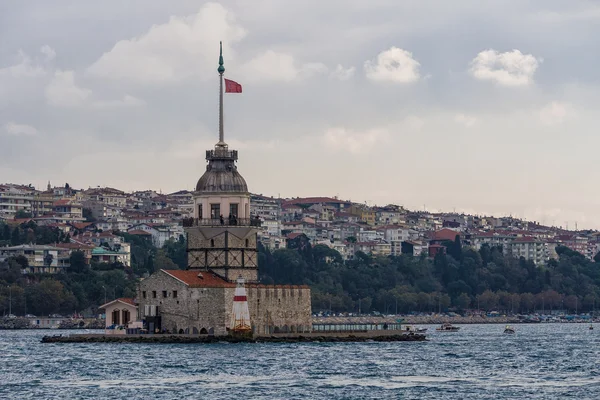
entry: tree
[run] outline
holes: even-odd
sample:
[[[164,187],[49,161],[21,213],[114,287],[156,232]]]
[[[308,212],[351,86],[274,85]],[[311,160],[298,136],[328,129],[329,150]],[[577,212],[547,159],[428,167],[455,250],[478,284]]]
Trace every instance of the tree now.
[[[535,306],[535,297],[533,294],[529,293],[524,293],[522,294],[521,295],[521,308],[525,310],[525,312],[529,312],[534,310]]]
[[[573,295],[569,295],[564,298],[564,306],[568,309],[566,310],[577,312],[577,311],[581,306],[581,304],[578,299],[577,296]]]
[[[18,210],[15,214],[15,218],[18,219],[23,219],[32,218],[32,214],[26,211],[21,209],[22,210]]]
[[[465,310],[469,308],[471,301],[469,295],[465,293],[461,293],[458,297],[455,298],[454,304],[457,308],[461,310]]]
[[[83,208],[82,213],[82,215],[86,222],[96,222],[96,218],[93,217],[93,214],[91,209],[87,208]]]
[[[487,311],[495,310],[498,306],[499,296],[495,293],[487,289],[485,292],[477,296],[478,302],[481,308]]]
[[[21,244],[20,230],[19,227],[15,227],[12,232],[10,241],[12,246],[15,246]]]
[[[45,266],[49,267],[51,266],[54,259],[54,256],[50,253],[48,252],[44,257],[43,259],[44,263]]]
[[[59,311],[63,302],[65,299],[65,294],[64,287],[60,282],[53,279],[45,279],[40,282],[26,287],[26,295],[28,307],[35,315],[48,315]]]
[[[69,258],[70,268],[69,266],[69,271],[72,272],[78,273],[83,272],[86,268],[87,267],[85,255],[84,253],[78,250],[73,252],[72,252]]]
[[[178,265],[173,262],[173,260],[166,255],[165,249],[158,249],[157,252],[154,262],[154,264],[158,267],[156,268],[170,270],[180,269]]]

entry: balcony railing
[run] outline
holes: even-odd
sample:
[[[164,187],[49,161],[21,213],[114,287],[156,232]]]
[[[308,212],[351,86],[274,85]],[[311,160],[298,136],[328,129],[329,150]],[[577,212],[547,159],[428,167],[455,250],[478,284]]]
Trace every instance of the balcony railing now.
[[[210,227],[227,226],[248,226],[259,227],[262,225],[262,221],[258,218],[226,218],[204,219],[190,218],[186,218],[182,220],[183,227],[206,226]]]
[[[209,160],[218,159],[233,160],[237,160],[238,158],[238,154],[237,150],[236,150],[215,149],[217,150],[207,150],[206,153],[206,159]]]

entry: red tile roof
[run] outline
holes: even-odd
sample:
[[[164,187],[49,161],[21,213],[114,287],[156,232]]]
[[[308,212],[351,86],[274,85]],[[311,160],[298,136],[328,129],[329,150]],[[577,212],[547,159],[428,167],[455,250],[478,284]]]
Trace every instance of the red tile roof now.
[[[349,202],[333,198],[321,197],[309,197],[305,198],[299,198],[285,201],[284,205],[296,204],[310,204],[325,203],[344,204],[348,204]]]
[[[70,199],[62,199],[55,201],[53,204],[53,206],[69,205],[70,204],[72,200]]]
[[[236,283],[231,283],[216,275],[211,272],[206,271],[188,270],[160,270],[167,274],[191,287],[236,287]]]
[[[453,230],[447,229],[443,229],[432,233],[431,239],[434,240],[447,240],[454,241],[456,237],[459,233]]]
[[[92,245],[88,245],[79,243],[58,243],[54,246],[57,247],[67,249],[76,249],[74,250],[81,249],[92,249],[96,247],[97,246]]]
[[[303,233],[291,233],[286,236],[286,239],[288,239],[292,240],[302,235],[306,235]]]
[[[93,223],[92,222],[89,222],[85,223],[71,223],[71,227],[72,225],[75,229],[82,230],[91,225],[93,225]]]

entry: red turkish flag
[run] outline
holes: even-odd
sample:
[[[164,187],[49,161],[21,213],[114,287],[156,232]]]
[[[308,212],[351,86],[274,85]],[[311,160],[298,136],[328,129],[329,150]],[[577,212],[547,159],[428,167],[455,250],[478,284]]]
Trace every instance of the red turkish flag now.
[[[226,79],[225,80],[225,92],[228,93],[242,93],[242,86],[238,83],[234,81]]]

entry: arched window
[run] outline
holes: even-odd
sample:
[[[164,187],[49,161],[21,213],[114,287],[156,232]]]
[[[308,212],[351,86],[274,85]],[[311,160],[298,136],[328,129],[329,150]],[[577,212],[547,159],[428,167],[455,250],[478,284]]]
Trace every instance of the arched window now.
[[[200,334],[208,334],[208,332],[206,328],[203,328],[200,330]]]
[[[112,324],[119,325],[120,325],[120,311],[119,309],[115,309],[112,313]]]
[[[122,309],[122,324],[125,325],[130,321],[130,313],[129,311],[124,309],[123,311]]]

